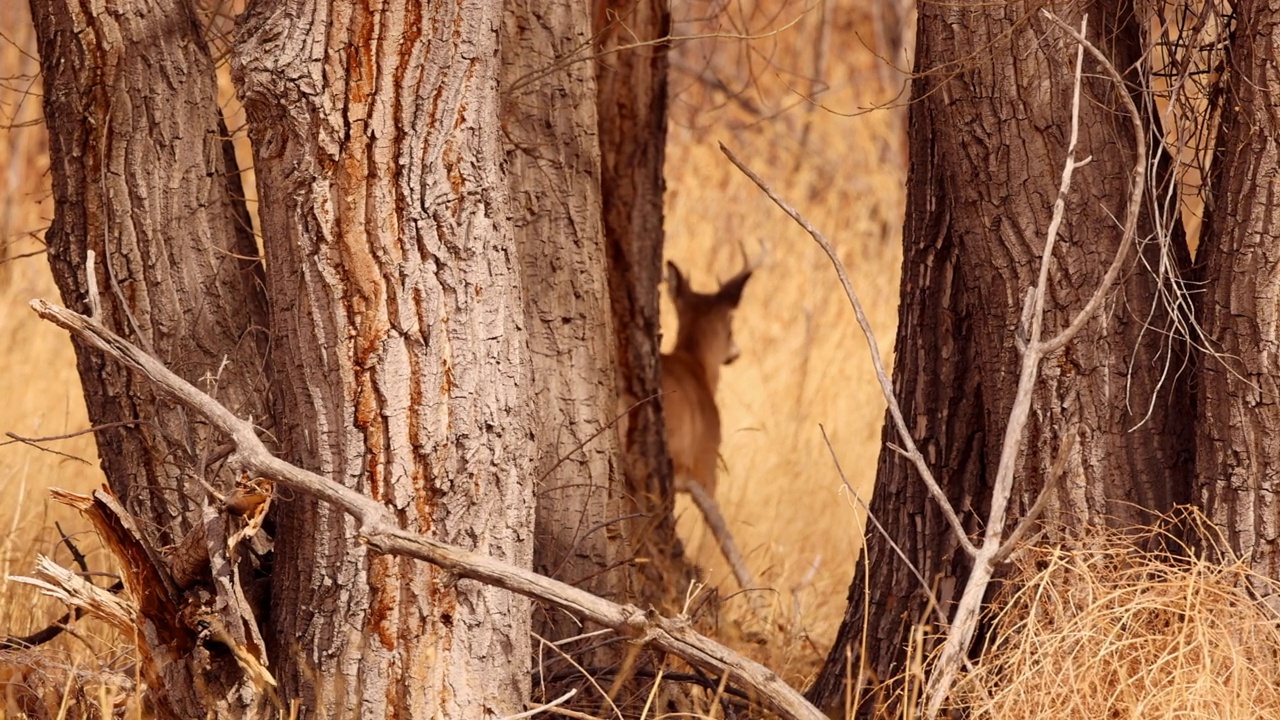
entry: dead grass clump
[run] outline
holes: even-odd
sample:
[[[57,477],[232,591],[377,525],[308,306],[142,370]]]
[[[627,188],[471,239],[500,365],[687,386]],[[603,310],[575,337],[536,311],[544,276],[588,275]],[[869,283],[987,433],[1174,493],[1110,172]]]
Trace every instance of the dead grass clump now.
[[[1280,591],[1278,584],[1252,572],[1243,562],[1217,563],[1192,550],[1181,557],[1140,549],[1156,545],[1153,534],[1136,538],[1115,533],[1092,539],[1080,548],[1033,548],[1024,552],[1010,581],[986,649],[952,698],[974,718],[1211,718],[1251,720],[1280,717],[1280,616],[1257,597]]]
[[[47,647],[0,651],[0,718],[26,718],[30,720],[85,720],[114,717],[139,718],[141,713],[134,680],[127,673],[106,666],[93,657],[85,657],[83,653],[58,651]]]

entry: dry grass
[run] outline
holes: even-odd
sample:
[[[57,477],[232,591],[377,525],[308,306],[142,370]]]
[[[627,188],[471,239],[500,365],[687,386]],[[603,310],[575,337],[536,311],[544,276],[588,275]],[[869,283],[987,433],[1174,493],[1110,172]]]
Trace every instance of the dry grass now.
[[[757,580],[772,588],[782,638],[755,653],[798,683],[816,668],[838,626],[862,536],[862,516],[834,469],[818,426],[825,426],[853,486],[868,500],[875,469],[884,407],[867,350],[832,268],[808,235],[783,214],[718,151],[718,142],[730,147],[831,237],[852,275],[884,348],[892,347],[896,318],[902,208],[905,203],[902,114],[885,110],[848,118],[808,103],[797,93],[810,91],[818,15],[797,4],[734,3],[727,13],[732,27],[677,22],[676,33],[735,30],[757,35],[795,23],[777,35],[753,40],[698,41],[678,46],[674,54],[672,118],[667,157],[667,256],[691,274],[695,288],[710,289],[739,268],[739,240],[753,253],[768,242],[770,262],[752,277],[734,320],[741,358],[722,373],[719,400],[724,420],[723,460],[717,498]],[[853,33],[870,22],[865,8],[844,2],[831,5],[839,54],[831,55],[823,75],[829,87],[816,98],[827,108],[847,112],[889,101],[898,90],[881,84],[878,63]],[[695,558],[726,593],[739,590],[697,510],[683,497],[678,505],[680,531]],[[691,77],[689,67],[722,80],[725,87],[749,87],[735,99]],[[674,313],[664,295],[664,346],[674,342]],[[745,601],[730,601],[730,617],[750,609]],[[695,4],[685,17],[697,17]]]
[[[1276,597],[1280,584],[1253,574],[1243,562],[1220,564],[1195,555],[1173,561],[1167,554],[1142,550],[1165,539],[1151,532],[1137,538],[1116,533],[1089,538],[1082,548],[1032,549],[1020,557],[992,637],[997,638],[985,651],[975,671],[962,684],[956,701],[974,717],[1013,720],[1052,718],[1207,718],[1249,720],[1280,717],[1280,625],[1277,610],[1257,600],[1258,592]]]
[[[41,119],[35,61],[26,55],[34,46],[23,3],[9,3],[0,8],[0,28],[12,42],[0,42],[0,164],[0,198],[0,227],[6,231],[0,250],[0,366],[0,431],[29,437],[59,435],[83,429],[88,423],[67,334],[40,321],[25,306],[30,297],[57,297],[39,239],[50,218],[45,130],[36,124]],[[54,454],[5,438],[0,439],[0,483],[6,491],[0,509],[0,577],[29,571],[35,552],[51,554],[57,542],[55,520],[70,532],[87,527],[76,514],[48,501],[47,489],[52,486],[86,488],[100,481],[93,438],[83,436],[46,445],[64,454]],[[61,614],[61,607],[34,600],[34,594],[7,582],[0,596],[0,632],[23,632]],[[92,542],[80,541],[88,550]]]

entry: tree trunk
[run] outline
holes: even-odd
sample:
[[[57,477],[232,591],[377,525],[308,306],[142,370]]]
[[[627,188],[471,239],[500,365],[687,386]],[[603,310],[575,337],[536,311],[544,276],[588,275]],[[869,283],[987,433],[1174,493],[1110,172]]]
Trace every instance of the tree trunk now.
[[[603,237],[595,78],[591,63],[563,61],[590,51],[590,19],[587,6],[571,2],[535,3],[519,0],[505,5],[502,44],[503,113],[514,226],[526,288],[525,315],[532,361],[537,435],[535,570],[617,602],[633,602],[630,506],[620,472],[617,436],[611,429],[616,406],[614,333],[610,315]],[[577,642],[538,648],[537,685],[556,697],[572,686],[580,690],[574,702],[592,710],[605,700],[565,656],[569,656],[605,685],[630,646],[619,641],[604,645],[580,621],[551,606],[535,612],[535,631],[549,642],[581,637]]]
[[[985,518],[1020,359],[1014,343],[1025,291],[1033,286],[1066,151],[1075,45],[1025,4],[961,7],[926,3],[920,6],[917,71],[910,117],[911,166],[894,386],[911,430],[973,537]],[[1015,524],[1043,486],[1055,456],[1069,435],[1076,445],[1045,518],[1052,537],[1091,524],[1139,524],[1189,497],[1190,397],[1180,376],[1161,377],[1166,362],[1177,366],[1184,348],[1163,334],[1169,315],[1156,304],[1157,281],[1139,264],[1125,277],[1099,314],[1070,346],[1044,361],[1008,519]],[[846,677],[857,674],[861,661],[879,679],[894,678],[905,670],[906,639],[912,626],[936,621],[926,613],[928,593],[906,566],[909,561],[932,587],[942,614],[949,617],[970,567],[911,465],[887,447],[881,454],[872,512],[906,555],[906,563],[874,529],[867,530],[867,564],[858,563],[840,636],[809,696],[822,706],[840,706]],[[1047,292],[1046,338],[1061,330],[1096,288],[1118,245],[1133,164],[1135,138],[1111,82],[1086,68],[1077,158],[1092,156],[1092,162],[1076,172]],[[1078,25],[1081,12],[1089,12],[1089,35],[1123,72],[1138,58],[1138,28],[1106,0],[1054,9],[1066,22]],[[882,436],[886,443],[898,441],[888,423]],[[1150,223],[1142,222],[1137,235],[1145,237]]]
[[[232,150],[219,115],[213,65],[189,3],[166,0],[131,0],[112,3],[34,0],[30,3],[41,55],[44,109],[49,133],[55,216],[46,236],[53,273],[66,306],[81,312],[91,311],[86,268],[87,252],[95,252],[94,274],[104,323],[158,358],[184,378],[207,389],[242,416],[266,420],[265,317],[259,264]],[[220,438],[141,378],[76,342],[78,365],[92,424],[107,425],[97,436],[103,470],[114,493],[141,522],[155,548],[175,544],[198,519],[206,496],[201,481],[228,493],[235,478],[214,461]],[[237,687],[242,674],[231,657],[175,645],[153,650],[171,653],[175,662],[160,664],[164,686],[151,688],[160,717],[239,716],[243,709]]]
[[[635,512],[643,516],[631,538],[644,578],[641,589],[644,601],[668,612],[679,610],[690,583],[697,577],[697,569],[687,562],[675,530],[671,463],[667,453],[660,397],[659,286],[662,276],[664,197],[664,157],[667,121],[667,80],[670,16],[667,0],[594,0],[594,31],[596,36],[599,133],[602,162],[602,193],[610,295],[616,341],[618,408],[624,415],[618,426],[624,473]]]
[[[1213,169],[1214,205],[1198,258],[1203,258],[1205,289],[1199,311],[1205,343],[1212,354],[1200,362],[1199,411],[1196,450],[1197,499],[1231,551],[1267,578],[1280,578],[1280,511],[1276,497],[1280,490],[1280,378],[1280,275],[1280,200],[1276,199],[1280,175],[1280,98],[1274,91],[1280,84],[1280,4],[1273,0],[1244,0],[1235,7],[1237,24],[1229,48],[1223,119]],[[1257,589],[1277,601],[1261,582]]]
[[[498,94],[500,3],[488,0],[429,6],[402,0],[370,8],[343,2],[262,0],[242,18],[233,63],[244,96],[260,185],[280,422],[276,431],[288,460],[339,480],[389,505],[408,528],[524,567],[532,561],[533,404],[519,278],[502,163]],[[285,696],[301,700],[304,717],[485,717],[518,712],[529,693],[529,603],[505,591],[455,579],[435,568],[403,558],[369,556],[351,519],[309,498],[294,497],[279,506],[271,626],[274,654],[295,656],[280,678]]]

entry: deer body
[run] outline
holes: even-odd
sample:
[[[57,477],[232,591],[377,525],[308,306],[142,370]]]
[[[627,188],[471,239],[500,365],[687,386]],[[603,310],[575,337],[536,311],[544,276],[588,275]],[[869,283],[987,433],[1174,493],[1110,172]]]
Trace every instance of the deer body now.
[[[689,491],[694,483],[714,497],[721,434],[720,417],[715,399],[721,365],[732,363],[740,355],[732,335],[732,313],[739,303],[743,289],[754,268],[749,266],[712,294],[694,292],[678,268],[670,261],[667,265],[669,293],[676,307],[679,324],[676,345],[672,353],[661,355],[661,379],[669,453],[673,461],[676,491]]]

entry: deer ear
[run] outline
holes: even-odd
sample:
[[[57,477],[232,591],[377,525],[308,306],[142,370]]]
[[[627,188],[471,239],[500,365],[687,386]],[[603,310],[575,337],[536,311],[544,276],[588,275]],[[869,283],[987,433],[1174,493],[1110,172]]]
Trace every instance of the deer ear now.
[[[669,260],[666,264],[668,291],[669,295],[673,302],[677,302],[688,293],[688,287],[685,279],[678,267]]]
[[[717,298],[722,301],[726,302],[731,306],[736,308],[739,303],[746,283],[752,275],[752,270],[748,269],[734,277],[724,284],[717,293]]]

